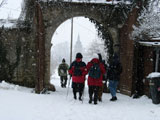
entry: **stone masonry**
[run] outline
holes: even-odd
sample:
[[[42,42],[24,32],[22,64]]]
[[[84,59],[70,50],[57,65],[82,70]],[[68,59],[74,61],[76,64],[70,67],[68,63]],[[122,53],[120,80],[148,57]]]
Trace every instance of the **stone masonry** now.
[[[19,20],[17,28],[0,28],[0,81],[4,80],[25,86],[32,87],[39,89],[39,94],[44,88],[55,91],[55,87],[50,84],[50,58],[51,40],[54,33],[59,26],[64,22],[69,19],[73,17],[79,17],[79,16],[93,19],[100,23],[108,30],[111,40],[113,43],[113,50],[119,54],[123,56],[123,60],[127,59],[132,62],[126,66],[124,62],[123,65],[126,67],[122,69],[129,70],[128,76],[133,76],[132,72],[133,70],[132,57],[134,53],[133,44],[128,42],[128,44],[123,42],[123,38],[120,38],[125,34],[124,25],[127,19],[123,12],[120,6],[115,7],[115,5],[107,4],[83,3],[58,2],[51,1],[49,2],[34,2],[34,0],[28,0],[31,4],[26,3],[31,7],[24,11],[26,16],[24,20]],[[122,47],[126,48],[125,51],[128,51],[127,56],[124,55],[124,53],[120,53],[120,48],[124,48]],[[130,83],[129,84],[133,81],[132,77],[128,77],[128,83],[120,82],[126,84]],[[129,87],[127,90],[132,91]],[[125,9],[128,10],[129,7]],[[132,30],[130,29],[128,33]],[[41,85],[37,84],[41,83]],[[131,93],[128,94],[131,95]]]

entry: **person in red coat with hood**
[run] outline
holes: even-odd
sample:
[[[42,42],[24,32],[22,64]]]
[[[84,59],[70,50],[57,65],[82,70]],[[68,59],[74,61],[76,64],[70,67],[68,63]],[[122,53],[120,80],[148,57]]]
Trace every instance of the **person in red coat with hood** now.
[[[72,84],[74,99],[77,99],[76,93],[79,92],[79,100],[82,100],[82,96],[84,88],[85,78],[86,73],[87,75],[87,71],[85,62],[82,61],[83,56],[82,55],[81,53],[77,53],[76,56],[76,60],[72,62],[69,69],[69,73],[72,77]]]
[[[100,87],[102,87],[103,83],[102,84],[103,76],[105,73],[105,68],[102,62],[99,62],[101,61],[97,58],[93,58],[90,62],[89,61],[86,67],[87,67],[88,75],[89,73],[88,78],[89,94],[89,103],[91,104],[94,99],[94,104],[97,104],[98,96],[98,92]],[[92,73],[93,69],[93,65],[94,67],[96,63],[97,66],[100,66],[96,68],[100,70],[97,70],[97,73],[94,73],[97,75],[94,75],[99,77],[96,77],[92,76],[93,72]]]

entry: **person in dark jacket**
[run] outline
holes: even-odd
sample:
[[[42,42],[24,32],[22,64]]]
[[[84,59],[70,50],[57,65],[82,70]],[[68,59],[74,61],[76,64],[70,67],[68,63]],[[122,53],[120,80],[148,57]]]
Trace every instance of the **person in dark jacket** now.
[[[90,62],[89,61],[87,65],[87,69],[89,76],[88,74],[88,79],[89,93],[89,103],[91,104],[94,99],[94,104],[97,104],[98,97],[98,93],[100,86],[101,88],[103,84],[102,82],[104,73],[105,75],[105,70],[104,66],[100,61],[98,58],[93,58]],[[92,69],[95,64],[99,64],[98,65],[100,69],[100,77],[94,78],[93,79],[92,75],[90,75]]]
[[[112,96],[113,97],[109,100],[112,101],[116,101],[117,99],[116,95],[117,87],[120,77],[121,71],[122,73],[122,68],[119,58],[119,57],[116,53],[113,55],[113,59],[110,65],[109,64],[108,74],[107,74],[109,81],[109,89]]]
[[[103,83],[101,87],[99,87],[98,95],[98,99],[101,103],[102,101],[102,95],[105,87],[106,88],[107,87],[106,82],[107,84],[107,77],[106,79],[107,74],[105,71],[105,74],[103,76],[103,80],[102,81]],[[98,58],[101,63],[103,63],[105,70],[106,72],[107,70],[107,65],[105,64],[105,60],[102,60],[102,57],[100,53],[98,53]]]
[[[103,84],[102,85],[99,89],[98,95],[98,99],[101,103],[102,102],[102,98],[103,92],[106,92],[107,88],[107,72],[105,72],[105,74],[103,76],[103,81],[102,79]],[[102,60],[103,66],[104,64],[105,71],[107,71],[107,65],[105,64],[105,60]]]
[[[69,68],[68,64],[66,64],[65,60],[63,57],[62,62],[59,66],[58,69],[58,74],[60,77],[61,83],[61,87],[66,87],[68,76],[67,78],[68,73],[67,72]]]
[[[84,63],[82,60],[83,57],[81,53],[77,53],[76,56],[76,60],[72,62],[69,68],[69,73],[72,77],[72,84],[74,99],[77,99],[76,93],[79,92],[79,100],[82,100],[82,96],[84,88],[85,78],[85,76],[87,73],[85,61]]]

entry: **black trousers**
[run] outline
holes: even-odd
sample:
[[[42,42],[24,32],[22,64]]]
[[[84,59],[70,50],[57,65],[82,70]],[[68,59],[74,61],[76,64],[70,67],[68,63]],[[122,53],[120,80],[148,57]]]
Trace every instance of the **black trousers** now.
[[[73,94],[76,99],[76,93],[79,92],[79,98],[81,98],[83,93],[84,87],[84,83],[80,83],[72,82]]]
[[[67,82],[67,78],[68,80],[67,76],[60,76],[61,84],[61,86],[66,86]]]
[[[98,95],[99,89],[101,87],[97,86],[89,86],[89,97],[90,101],[93,101],[94,99],[94,102],[97,102],[98,98]]]

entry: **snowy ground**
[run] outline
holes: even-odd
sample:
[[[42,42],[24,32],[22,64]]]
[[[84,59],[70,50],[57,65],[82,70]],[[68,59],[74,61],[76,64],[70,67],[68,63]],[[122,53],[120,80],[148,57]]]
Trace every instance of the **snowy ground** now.
[[[0,120],[160,120],[160,115],[159,113],[160,109],[160,105],[154,105],[151,100],[144,96],[139,99],[133,99],[130,97],[120,94],[118,94],[118,101],[114,102],[109,102],[110,94],[103,94],[103,102],[99,103],[96,105],[92,104],[88,104],[88,96],[87,87],[85,88],[84,99],[83,104],[81,101],[72,99],[72,92],[70,88],[68,97],[66,97],[67,93],[67,88],[61,88],[59,83],[59,79],[57,78],[52,78],[51,82],[55,84],[56,88],[56,92],[50,92],[50,94],[38,94],[32,93],[33,89],[26,88],[15,85],[8,84],[4,82],[0,83]]]

